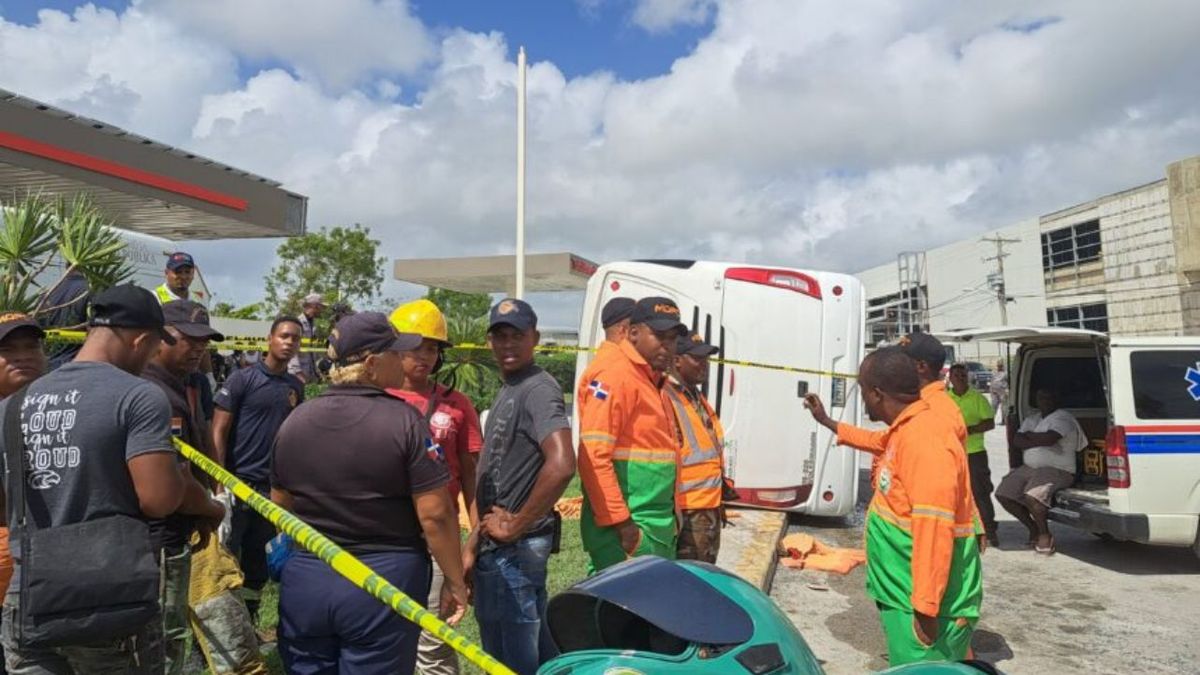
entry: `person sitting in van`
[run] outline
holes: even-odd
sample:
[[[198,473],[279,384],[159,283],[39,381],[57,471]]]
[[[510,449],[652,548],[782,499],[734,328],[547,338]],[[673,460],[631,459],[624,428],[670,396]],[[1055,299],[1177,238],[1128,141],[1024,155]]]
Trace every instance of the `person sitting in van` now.
[[[1076,464],[1075,454],[1088,445],[1086,435],[1074,417],[1068,411],[1058,408],[1058,396],[1050,389],[1042,388],[1036,391],[1037,411],[1030,413],[1022,422],[1012,441],[1013,449],[1022,451],[1022,464],[1014,468],[1000,483],[995,492],[996,497],[1004,508],[1026,526],[1030,534],[1029,544],[1038,554],[1049,555],[1054,552],[1054,540],[1049,531],[1048,516],[1054,493],[1074,484]]]

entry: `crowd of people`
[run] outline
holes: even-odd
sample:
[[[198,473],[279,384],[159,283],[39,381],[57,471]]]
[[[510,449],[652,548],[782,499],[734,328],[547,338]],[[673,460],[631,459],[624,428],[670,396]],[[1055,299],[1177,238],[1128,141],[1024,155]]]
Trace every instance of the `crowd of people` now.
[[[182,673],[196,670],[194,643],[213,673],[266,673],[256,626],[263,588],[271,577],[279,580],[278,652],[289,673],[457,673],[457,653],[346,581],[315,556],[291,546],[281,562],[267,556],[282,539],[266,519],[183,459],[171,443],[174,436],[205,453],[244,483],[304,520],[454,625],[472,604],[484,649],[518,673],[532,673],[557,652],[546,626],[548,560],[561,544],[561,521],[555,505],[578,470],[583,484],[583,541],[594,571],[646,553],[715,562],[723,519],[722,426],[701,391],[715,348],[687,331],[672,300],[615,298],[602,311],[606,338],[577,395],[583,437],[574,448],[562,388],[533,358],[540,339],[537,312],[521,299],[505,298],[490,310],[488,341],[503,381],[484,426],[467,396],[435,380],[451,345],[444,315],[427,299],[404,304],[389,315],[338,309],[324,332],[316,326],[328,308],[317,293],[304,297],[302,314],[275,318],[262,351],[236,359],[213,358],[224,337],[190,289],[196,261],[185,252],[168,256],[164,284],[150,292],[128,284],[89,294],[71,320],[86,323],[87,339],[51,369],[43,327],[22,313],[0,315],[0,415],[4,421],[6,523],[11,523],[11,557],[0,547],[0,573],[11,572],[0,636],[8,673]],[[43,562],[66,543],[84,552],[85,572]],[[321,395],[305,403],[305,384],[327,383]],[[465,542],[460,533],[460,508],[471,526]],[[324,355],[307,344],[327,337]]]
[[[278,651],[288,673],[459,673],[457,654],[279,535],[267,520],[180,457],[171,438],[180,438],[356,556],[393,585],[455,625],[472,604],[484,649],[518,673],[532,673],[557,653],[546,624],[548,562],[563,533],[555,505],[577,472],[583,487],[581,535],[592,573],[642,555],[716,562],[727,503],[737,495],[723,468],[724,429],[703,391],[715,348],[681,322],[679,307],[667,297],[613,298],[601,311],[605,338],[574,391],[580,438],[574,447],[562,388],[534,362],[540,338],[536,311],[522,299],[506,298],[491,307],[486,338],[502,380],[483,427],[469,398],[435,380],[451,345],[443,312],[427,299],[406,303],[390,314],[340,311],[325,333],[316,327],[327,306],[316,293],[304,298],[302,315],[275,318],[259,358],[227,369],[214,391],[204,366],[223,337],[188,289],[196,263],[184,252],[169,257],[165,284],[152,292],[128,284],[89,297],[86,339],[71,359],[50,370],[42,326],[22,313],[0,314],[0,387],[7,530],[0,529],[0,583],[7,587],[0,637],[8,673],[188,673],[193,640],[214,673],[265,673],[255,627],[263,589],[271,577],[279,581]],[[937,339],[918,333],[869,355],[860,366],[859,383],[867,414],[888,427],[876,432],[832,421],[815,395],[805,398],[815,420],[835,433],[839,443],[872,453],[874,494],[867,517],[868,591],[879,607],[892,663],[966,657],[982,600],[980,554],[997,536],[983,435],[994,426],[993,410],[959,366],[951,367],[948,390],[941,376],[947,353]],[[1041,553],[1054,551],[1044,517],[1054,491],[1068,484],[1082,432],[1047,390],[1014,437],[1025,461],[1001,482],[996,498],[1030,530],[1030,545]],[[328,380],[324,392],[305,402],[305,385]],[[323,358],[303,341],[328,336]],[[459,528],[461,508],[471,529],[464,542]]]

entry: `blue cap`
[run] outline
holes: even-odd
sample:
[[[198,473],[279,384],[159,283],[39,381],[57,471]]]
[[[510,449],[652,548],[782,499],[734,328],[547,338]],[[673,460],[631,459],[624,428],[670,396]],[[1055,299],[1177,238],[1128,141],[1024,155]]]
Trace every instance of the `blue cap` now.
[[[488,331],[490,332],[500,325],[508,325],[522,331],[526,331],[537,327],[537,316],[532,307],[522,300],[511,298],[505,298],[496,304],[491,310]]]
[[[171,254],[168,258],[166,266],[166,270],[174,271],[182,267],[195,267],[194,259],[191,255],[185,252],[176,252]]]

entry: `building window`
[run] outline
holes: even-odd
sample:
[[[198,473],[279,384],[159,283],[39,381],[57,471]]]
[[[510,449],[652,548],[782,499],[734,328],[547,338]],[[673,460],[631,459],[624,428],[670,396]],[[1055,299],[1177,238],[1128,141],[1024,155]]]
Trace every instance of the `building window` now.
[[[1100,226],[1098,220],[1092,220],[1044,233],[1041,238],[1043,267],[1046,272],[1099,260],[1101,256]]]
[[[1108,333],[1107,307],[1105,303],[1091,304],[1053,308],[1047,310],[1047,325],[1053,327],[1078,328]]]

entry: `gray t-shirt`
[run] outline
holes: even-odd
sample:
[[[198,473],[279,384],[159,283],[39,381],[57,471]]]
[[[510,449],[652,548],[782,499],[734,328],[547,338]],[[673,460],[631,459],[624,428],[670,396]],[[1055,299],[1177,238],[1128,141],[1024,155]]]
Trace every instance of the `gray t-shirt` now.
[[[561,389],[555,379],[537,366],[533,366],[507,379],[498,394],[489,413],[484,436],[485,440],[478,473],[477,506],[481,518],[495,505],[516,513],[523,507],[531,492],[544,463],[541,443],[555,431],[569,428]],[[551,523],[549,516],[528,530],[526,535],[542,534]],[[480,551],[495,548],[495,543],[481,536]]]
[[[171,442],[171,416],[167,398],[159,387],[106,363],[74,361],[35,381],[28,389],[20,415],[25,444],[27,523],[34,529],[85,522],[117,514],[142,518],[138,499],[126,462],[139,455],[155,452],[175,452]],[[15,399],[11,397],[0,404],[0,419]],[[11,538],[14,555],[18,553],[19,534],[15,530]],[[14,504],[9,500],[7,514],[10,523],[14,523]],[[6,488],[15,477],[6,473]],[[0,433],[0,447],[5,444]]]

